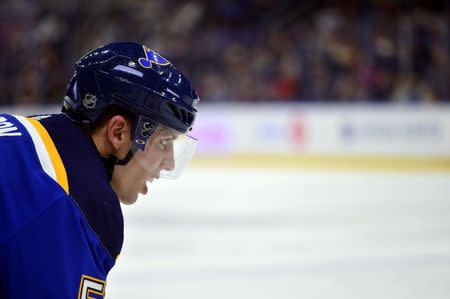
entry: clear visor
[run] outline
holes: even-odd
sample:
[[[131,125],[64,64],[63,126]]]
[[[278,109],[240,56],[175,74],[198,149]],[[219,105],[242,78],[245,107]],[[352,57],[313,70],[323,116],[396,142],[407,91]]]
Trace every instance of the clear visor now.
[[[150,180],[161,177],[162,178],[176,179],[180,176],[191,159],[194,153],[198,141],[194,138],[185,134],[182,134],[166,127],[160,125],[155,131],[147,140],[143,150],[139,148],[135,153],[134,157],[147,172]]]

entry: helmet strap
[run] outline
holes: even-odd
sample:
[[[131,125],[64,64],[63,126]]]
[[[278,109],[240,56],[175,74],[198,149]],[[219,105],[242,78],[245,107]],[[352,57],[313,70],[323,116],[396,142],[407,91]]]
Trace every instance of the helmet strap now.
[[[125,158],[120,160],[116,158],[115,165],[125,165],[133,158],[135,151],[133,147],[134,146],[132,146],[125,157]]]
[[[108,178],[110,182],[112,178],[115,165],[126,165],[133,157],[136,151],[136,148],[134,144],[133,144],[127,154],[123,159],[119,159],[115,156],[111,155],[106,157],[105,156],[101,156],[102,161],[108,177]]]

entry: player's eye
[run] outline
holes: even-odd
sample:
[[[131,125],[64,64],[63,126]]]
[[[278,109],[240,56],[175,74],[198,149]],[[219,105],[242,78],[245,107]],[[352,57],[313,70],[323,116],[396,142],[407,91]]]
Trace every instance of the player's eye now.
[[[161,139],[159,142],[159,146],[160,150],[162,150],[167,151],[170,143],[172,141],[168,139]]]
[[[166,150],[167,146],[167,142],[164,140],[160,140],[158,144],[159,149],[162,150]]]

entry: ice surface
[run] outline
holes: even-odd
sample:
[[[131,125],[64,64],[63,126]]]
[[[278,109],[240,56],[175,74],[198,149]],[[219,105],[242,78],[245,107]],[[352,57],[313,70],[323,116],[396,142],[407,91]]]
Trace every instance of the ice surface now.
[[[288,299],[307,298],[324,299],[381,298],[385,299],[450,298],[450,173],[404,173],[306,172],[290,170],[212,169],[189,169],[178,181],[160,180],[152,184],[148,196],[142,198],[133,206],[124,206],[125,226],[125,244],[121,255],[108,280],[107,298],[196,299]]]

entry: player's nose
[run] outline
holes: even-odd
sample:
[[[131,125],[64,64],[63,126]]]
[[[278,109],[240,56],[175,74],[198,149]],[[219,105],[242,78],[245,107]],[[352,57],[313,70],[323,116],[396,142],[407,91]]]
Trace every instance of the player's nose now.
[[[175,165],[174,164],[174,159],[172,158],[168,159],[166,159],[162,161],[161,169],[168,171],[169,171],[173,170]]]
[[[175,166],[175,162],[174,160],[173,153],[171,153],[168,155],[162,160],[161,165],[161,169],[169,171],[173,170]]]

